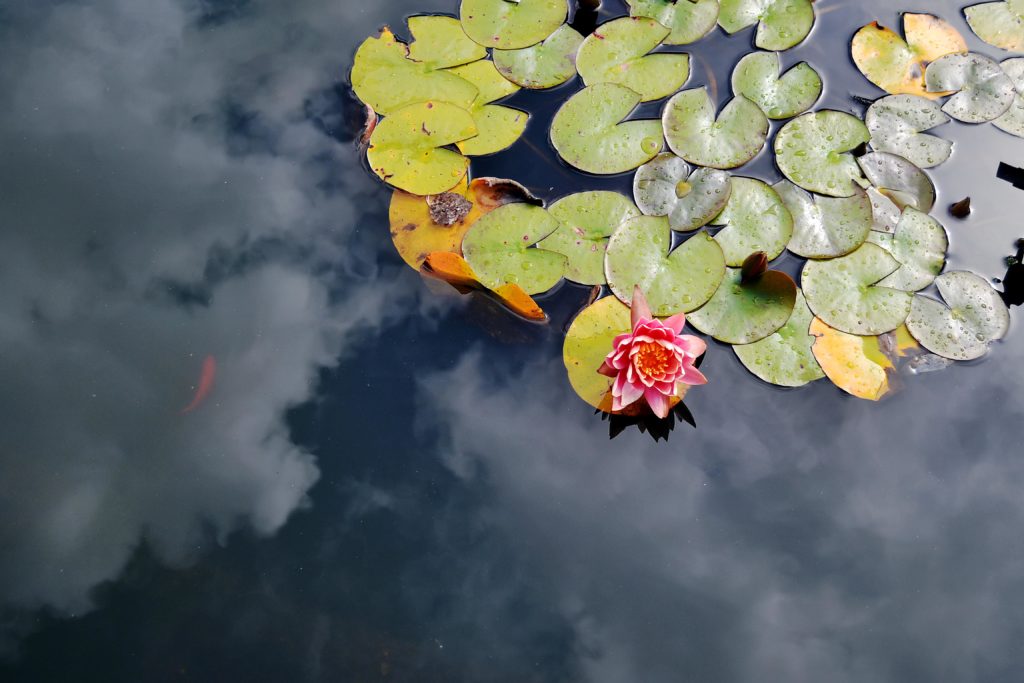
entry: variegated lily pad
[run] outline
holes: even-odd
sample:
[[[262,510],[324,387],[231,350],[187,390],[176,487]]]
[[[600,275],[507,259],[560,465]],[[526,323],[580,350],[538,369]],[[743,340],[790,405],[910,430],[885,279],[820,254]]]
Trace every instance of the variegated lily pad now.
[[[1013,52],[1024,52],[1024,0],[1010,0],[1008,1],[989,2],[967,7],[964,11],[968,22],[974,32],[986,43]]]
[[[924,133],[946,123],[950,120],[939,104],[924,97],[912,95],[896,95],[882,98],[871,105],[867,111],[865,122],[871,134],[871,146],[875,151],[895,154],[903,157],[921,169],[934,167],[946,161],[951,156],[953,142]]]
[[[641,211],[626,197],[616,192],[593,191],[574,194],[561,199],[549,207],[549,212],[559,223],[558,229],[538,244],[539,248],[564,254],[568,260],[564,277],[578,283],[588,285],[603,285],[606,281],[604,269],[605,255],[609,239],[618,227],[627,220],[639,216]]]
[[[717,292],[706,305],[688,316],[687,321],[697,329],[723,342],[733,344],[750,344],[762,340],[780,330],[789,320],[794,312],[798,289],[791,277],[779,271],[768,271],[748,281],[744,281],[742,270],[729,268]]]
[[[826,377],[811,351],[816,338],[809,331],[813,316],[802,293],[798,290],[793,312],[788,322],[779,331],[753,344],[733,346],[735,353],[746,368],[753,374],[768,383],[786,387],[799,387]]]
[[[765,52],[754,52],[742,58],[732,73],[732,87],[735,94],[742,95],[759,106],[770,119],[785,119],[794,117],[810,109],[821,96],[823,85],[819,75],[807,62],[802,62],[781,75],[781,59],[777,53]]]
[[[786,50],[798,44],[806,38],[814,24],[814,12],[812,0],[720,0],[721,9],[719,19],[719,23],[725,31],[731,34],[757,24],[755,43],[759,48],[767,50]]]
[[[643,101],[657,100],[676,92],[689,77],[689,55],[682,53],[649,53],[669,35],[669,29],[652,19],[644,17],[623,17],[603,24],[585,39],[577,55],[576,66],[585,84],[614,83],[625,86],[640,94]]]
[[[635,287],[640,286],[656,316],[667,316],[682,312],[689,312],[705,304],[717,290],[725,272],[724,256],[718,243],[705,233],[697,234],[669,253],[672,240],[667,218],[642,216],[627,221],[620,226],[612,236],[608,246],[605,266],[608,283],[617,297],[624,302],[631,301]]]
[[[877,402],[891,392],[890,375],[895,372],[895,365],[883,350],[878,336],[861,336],[846,333],[829,326],[822,320],[815,318],[810,325],[810,333],[815,339],[812,351],[824,373],[837,387],[858,398]]]
[[[858,162],[869,182],[885,196],[895,203],[901,210],[910,207],[926,213],[930,212],[934,206],[936,198],[936,191],[933,183],[926,173],[901,156],[880,152],[873,152],[859,158]]]
[[[493,290],[504,284],[517,284],[530,295],[550,290],[561,280],[565,271],[567,259],[563,254],[533,247],[559,227],[558,221],[541,207],[523,203],[515,203],[502,206],[482,217],[468,230],[462,245],[465,259],[484,285]]]
[[[728,266],[739,267],[750,254],[764,251],[769,261],[778,257],[785,249],[793,234],[793,218],[780,197],[773,188],[762,181],[750,178],[734,177],[732,181],[732,193],[724,210],[713,220],[713,224],[727,226],[716,234],[715,238],[722,247]]]
[[[802,271],[802,285],[809,306],[816,316],[832,327],[849,334],[864,335],[878,335],[894,330],[904,323],[909,313],[913,294],[877,284],[900,268],[899,262],[883,248],[869,242],[848,255],[828,261],[809,261]]]
[[[537,44],[552,34],[565,21],[568,11],[567,0],[462,0],[460,14],[463,27],[469,37],[484,47],[506,50],[525,48]]]
[[[413,60],[421,63],[432,69],[445,69],[484,59],[487,55],[486,49],[469,38],[465,33],[459,20],[452,17],[436,15],[419,15],[408,18],[408,28],[414,39],[409,46],[409,57]]]
[[[696,42],[709,33],[715,28],[719,14],[719,0],[685,0],[681,2],[674,0],[627,0],[632,16],[653,18],[671,30],[670,35],[663,42],[668,45],[683,45]]]
[[[861,120],[844,112],[825,110],[803,115],[787,123],[780,131],[775,140],[776,162],[785,176],[795,184],[809,191],[836,197],[848,197],[854,195],[858,189],[856,183],[862,176],[857,163],[850,151],[869,141],[870,133]]]
[[[934,93],[955,92],[941,109],[955,119],[969,123],[982,123],[994,120],[1006,113],[1014,101],[1016,94],[1014,84],[995,61],[982,55],[971,53],[947,55],[931,63],[926,70],[926,84],[929,91]]]
[[[965,271],[956,271],[940,275],[935,282],[946,304],[921,295],[915,297],[907,325],[914,337],[929,351],[945,358],[964,361],[980,358],[986,354],[990,343],[1003,338],[1008,331],[1010,320],[1008,309],[999,294],[981,277]]]
[[[793,236],[788,245],[790,251],[805,258],[824,259],[839,257],[851,252],[863,244],[872,230],[873,214],[871,202],[866,192],[859,190],[851,197],[841,198],[814,196],[786,180],[777,183],[774,187],[793,216],[794,224]]]
[[[727,104],[716,118],[715,108],[705,87],[683,91],[672,97],[665,106],[662,119],[664,134],[670,148],[676,155],[696,165],[720,169],[729,169],[743,165],[755,157],[763,148],[769,128],[769,121],[757,105],[740,95]]]
[[[889,287],[913,293],[931,285],[944,266],[949,245],[946,231],[938,221],[924,213],[910,207],[904,211],[893,236],[875,232],[871,238],[872,242],[886,249],[901,265],[899,269],[878,283],[882,287]]]
[[[613,83],[603,83],[584,88],[568,100],[555,115],[550,130],[551,141],[561,158],[578,169],[595,174],[614,174],[629,171],[651,160],[662,150],[663,142],[660,123],[655,120],[640,120],[621,122],[641,102],[641,96],[628,88]]]
[[[635,175],[633,187],[635,202],[644,214],[654,216],[668,216],[672,230],[687,232],[703,227],[722,211],[728,201],[732,191],[731,178],[727,172],[715,169],[700,168],[691,173],[691,167],[683,160],[671,153],[664,153],[640,168]]]
[[[450,70],[455,74],[476,86],[479,92],[469,110],[477,125],[478,135],[456,144],[463,155],[478,156],[496,153],[509,147],[519,139],[525,130],[530,115],[520,110],[490,103],[513,94],[519,90],[517,86],[503,77],[490,60],[482,60]]]
[[[533,46],[516,50],[493,50],[492,57],[495,65],[500,73],[511,82],[528,89],[546,89],[555,87],[568,81],[576,75],[576,55],[585,38],[569,25],[562,25],[541,43]]]

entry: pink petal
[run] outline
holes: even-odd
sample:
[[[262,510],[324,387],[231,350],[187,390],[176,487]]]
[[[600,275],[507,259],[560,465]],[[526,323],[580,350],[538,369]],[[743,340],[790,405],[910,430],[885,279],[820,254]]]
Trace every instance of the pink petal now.
[[[644,398],[652,410],[658,417],[663,419],[667,417],[669,413],[669,400],[664,394],[654,389],[648,389],[644,394]]]
[[[663,322],[665,326],[673,330],[678,335],[683,329],[685,325],[685,314],[681,313],[664,320]]]
[[[636,329],[641,322],[650,320],[652,317],[651,311],[647,301],[638,284],[634,290],[631,311],[631,320],[632,328]]]
[[[691,386],[704,385],[708,383],[707,379],[699,370],[692,366],[688,366],[679,381]]]
[[[685,335],[676,338],[675,343],[683,349],[687,354],[693,358],[697,358],[705,353],[707,349],[707,343],[698,337],[690,335]]]
[[[645,395],[644,390],[640,387],[632,384],[628,382],[624,382],[621,387],[621,406],[624,407],[631,405]]]

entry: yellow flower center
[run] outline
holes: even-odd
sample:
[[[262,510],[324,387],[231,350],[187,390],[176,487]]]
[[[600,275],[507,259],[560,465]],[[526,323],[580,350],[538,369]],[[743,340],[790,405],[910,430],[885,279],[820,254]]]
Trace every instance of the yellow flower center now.
[[[666,372],[673,357],[670,351],[660,344],[649,342],[644,342],[640,347],[634,358],[634,365],[639,372],[647,376],[658,376],[662,375]]]

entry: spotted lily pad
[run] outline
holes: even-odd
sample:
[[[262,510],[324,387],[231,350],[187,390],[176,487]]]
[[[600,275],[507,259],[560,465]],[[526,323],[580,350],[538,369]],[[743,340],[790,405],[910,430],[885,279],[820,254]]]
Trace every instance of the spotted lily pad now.
[[[672,97],[665,106],[662,119],[664,134],[669,146],[675,154],[689,162],[701,166],[720,169],[727,169],[741,166],[755,157],[763,148],[770,124],[764,114],[756,104],[741,96],[735,98],[727,104],[716,118],[715,106],[712,102],[706,88],[697,88],[681,92]]]
[[[477,126],[478,134],[472,138],[456,143],[463,155],[478,156],[495,153],[509,147],[516,142],[525,130],[529,116],[526,112],[511,108],[490,103],[513,94],[520,89],[501,75],[493,63],[487,59],[451,69],[455,74],[476,86],[479,92],[469,110]]]
[[[409,46],[409,57],[413,60],[421,63],[432,69],[445,69],[484,59],[487,55],[486,49],[469,38],[465,33],[459,20],[452,17],[436,15],[419,15],[408,18],[408,26],[414,40]]]
[[[814,12],[812,0],[720,0],[720,10],[719,23],[725,31],[731,34],[757,24],[755,43],[759,48],[767,50],[786,50],[801,42],[806,38],[814,24]]]
[[[524,88],[531,89],[546,89],[558,86],[572,79],[576,74],[576,57],[578,50],[584,39],[577,31],[568,25],[564,24],[542,42],[530,47],[513,50],[493,50],[492,55],[493,61],[499,72],[510,81]]]
[[[980,358],[986,354],[990,343],[1003,338],[1008,331],[1010,319],[1008,310],[1000,295],[981,277],[965,271],[954,271],[939,276],[935,282],[945,304],[921,295],[915,297],[907,325],[914,337],[929,351],[945,358],[964,361]]]
[[[632,16],[653,18],[672,31],[663,42],[668,45],[683,45],[696,42],[709,33],[715,28],[719,14],[719,0],[627,0]]]
[[[1001,67],[1014,84],[1016,92],[1013,104],[1007,112],[993,121],[994,125],[1004,131],[1019,137],[1024,137],[1024,58],[1012,58],[1001,63]]]
[[[640,286],[656,316],[666,316],[694,310],[705,304],[720,286],[725,269],[724,256],[718,243],[705,233],[697,234],[669,253],[672,240],[668,220],[658,217],[642,216],[628,220],[617,229],[609,241],[605,264],[607,280],[614,294],[622,301],[631,301],[635,287]]]
[[[793,236],[788,245],[790,251],[805,258],[824,259],[839,257],[851,252],[863,244],[872,230],[873,214],[871,202],[866,192],[859,190],[849,198],[816,197],[785,180],[775,185],[775,189],[793,216],[794,224]]]
[[[623,86],[610,83],[603,83],[584,88],[568,100],[555,115],[550,130],[551,141],[561,158],[571,165],[586,172],[597,174],[614,174],[629,171],[651,160],[662,150],[663,143],[660,123],[655,120],[638,120],[621,122],[642,101],[639,94]]]
[[[828,261],[809,261],[803,269],[802,278],[803,289],[811,310],[828,325],[846,333],[861,335],[878,335],[894,330],[904,323],[910,310],[912,294],[903,291],[881,286],[878,283],[899,269],[900,263],[883,248],[869,242],[848,255]]]
[[[575,319],[567,332],[563,348],[563,358],[571,386],[582,399],[595,408],[600,409],[611,388],[614,379],[598,373],[609,351],[613,350],[615,337],[632,331],[630,308],[615,297],[605,297],[584,309]]]
[[[521,202],[502,206],[479,219],[466,234],[462,245],[465,258],[483,284],[492,289],[508,283],[519,285],[530,295],[551,290],[561,279],[567,262],[565,255],[532,247],[558,229],[558,221],[542,208]]]
[[[894,233],[902,212],[901,208],[890,198],[874,187],[868,187],[866,191],[872,205],[873,223],[872,230],[889,234]]]
[[[944,266],[949,245],[946,231],[938,221],[924,213],[908,207],[903,213],[893,236],[875,232],[871,241],[886,249],[902,265],[899,269],[878,283],[880,287],[889,287],[913,293],[931,285]]]
[[[686,232],[699,229],[720,213],[728,201],[732,191],[731,178],[727,172],[715,169],[700,168],[691,173],[691,167],[683,160],[671,153],[664,153],[640,168],[635,175],[633,187],[635,201],[644,214],[654,216],[667,216],[673,230]]]
[[[810,109],[821,96],[823,85],[819,75],[807,62],[802,62],[781,75],[781,59],[777,53],[765,52],[754,52],[742,58],[732,73],[732,87],[735,94],[742,95],[759,106],[770,119],[785,119],[794,117]]]
[[[384,180],[393,186],[414,194],[427,195],[440,194],[458,185],[468,170],[469,159],[442,147],[476,136],[477,128],[472,116],[465,110],[448,103],[427,101],[402,108],[384,119],[375,129],[371,137],[367,157],[371,169]]]
[[[914,95],[896,95],[882,98],[871,105],[867,111],[865,122],[871,134],[871,146],[875,151],[890,153],[901,156],[922,169],[934,167],[946,161],[951,156],[953,143],[945,139],[923,133],[946,123],[950,120],[938,103],[923,97]]]
[[[967,7],[964,11],[968,22],[974,32],[986,43],[1013,52],[1024,52],[1024,3],[1020,0],[989,2]]]
[[[849,197],[857,192],[856,181],[862,177],[857,163],[850,151],[868,142],[871,134],[861,120],[844,112],[825,110],[803,115],[787,123],[780,131],[775,140],[776,161],[780,169],[789,180],[806,190],[835,197]]]
[[[930,212],[934,206],[936,198],[936,191],[933,183],[926,173],[901,156],[882,152],[873,152],[859,158],[858,162],[869,182],[882,194],[896,204],[900,210],[910,207],[926,213]]]
[[[682,53],[666,53],[648,54],[669,35],[669,29],[647,17],[624,17],[604,23],[585,39],[577,55],[577,69],[585,84],[614,83],[625,86],[640,94],[643,101],[657,100],[676,92],[689,77],[689,55]]]
[[[1014,101],[1016,94],[1014,84],[995,61],[982,55],[971,53],[947,55],[931,63],[926,70],[926,84],[929,92],[956,92],[941,109],[955,119],[969,123],[982,123],[994,120],[1007,112]]]
[[[808,332],[813,316],[805,301],[803,294],[798,290],[793,312],[788,322],[779,331],[753,344],[733,346],[735,353],[749,371],[764,381],[778,386],[799,387],[826,377],[811,351],[816,338]]]
[[[720,243],[728,266],[739,267],[749,255],[755,252],[765,252],[768,261],[778,257],[785,249],[793,234],[793,218],[780,197],[772,187],[759,180],[734,176],[732,180],[732,192],[726,207],[712,222],[716,225],[727,226],[715,235],[715,240]]]
[[[525,48],[537,44],[549,36],[564,23],[568,12],[568,6],[566,0],[462,0],[460,10],[463,28],[469,37],[484,47],[506,50]]]
[[[470,107],[477,95],[477,87],[454,74],[437,69],[425,62],[418,62],[408,58],[408,47],[399,41],[386,26],[378,37],[367,38],[358,48],[351,73],[352,86],[359,99],[381,115],[389,115],[409,105],[429,101],[447,102],[465,109]]]
[[[717,292],[706,305],[688,316],[687,321],[696,328],[722,342],[739,345],[757,342],[779,331],[790,319],[795,309],[798,289],[791,277],[779,271],[768,271],[755,278],[745,281],[742,270],[729,268]]]
[[[837,387],[854,396],[865,400],[878,401],[891,392],[890,376],[895,372],[895,366],[890,358],[883,352],[878,336],[860,336],[846,333],[829,326],[816,317],[812,322],[809,331],[815,340],[812,350],[815,358],[825,374]]]
[[[548,237],[539,243],[538,247],[565,255],[567,259],[565,277],[577,283],[589,285],[603,285],[606,281],[604,269],[605,254],[610,237],[623,222],[640,215],[640,211],[627,197],[615,192],[594,191],[574,194],[561,199],[549,207],[549,212],[559,223],[558,229]]]

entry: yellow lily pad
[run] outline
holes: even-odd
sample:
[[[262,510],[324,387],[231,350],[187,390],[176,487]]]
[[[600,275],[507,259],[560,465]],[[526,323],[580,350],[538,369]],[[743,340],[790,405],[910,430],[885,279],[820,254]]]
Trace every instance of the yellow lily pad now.
[[[472,138],[458,142],[457,146],[462,153],[469,156],[479,156],[496,153],[509,147],[519,139],[525,130],[530,115],[518,109],[490,104],[518,91],[519,87],[502,76],[492,61],[482,60],[450,70],[455,74],[476,86],[479,92],[469,110],[477,126],[478,134]]]
[[[819,318],[814,318],[809,329],[810,334],[816,338],[812,349],[814,356],[824,373],[837,387],[858,398],[874,401],[880,400],[891,392],[890,376],[895,372],[895,366],[883,350],[878,336],[859,336],[846,333],[829,326]]]

